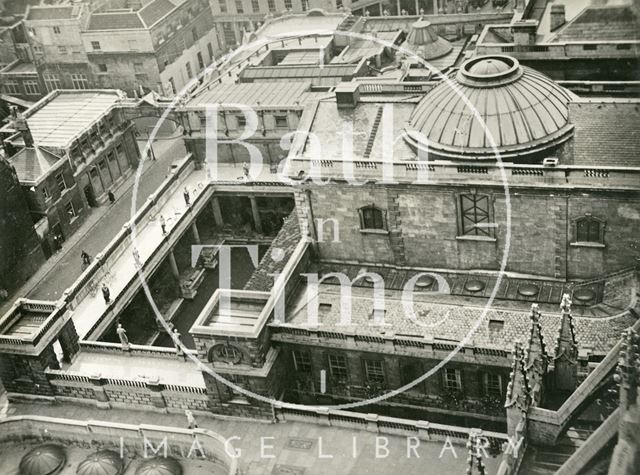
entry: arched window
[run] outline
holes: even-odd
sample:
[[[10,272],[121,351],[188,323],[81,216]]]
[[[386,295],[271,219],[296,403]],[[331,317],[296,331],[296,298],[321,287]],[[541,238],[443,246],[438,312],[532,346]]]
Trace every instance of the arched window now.
[[[605,223],[601,220],[592,216],[588,215],[576,220],[576,241],[581,242],[604,243],[604,229]]]
[[[378,230],[382,230],[386,229],[385,216],[385,211],[373,205],[369,205],[359,209],[360,221],[361,229],[368,230],[376,229]]]

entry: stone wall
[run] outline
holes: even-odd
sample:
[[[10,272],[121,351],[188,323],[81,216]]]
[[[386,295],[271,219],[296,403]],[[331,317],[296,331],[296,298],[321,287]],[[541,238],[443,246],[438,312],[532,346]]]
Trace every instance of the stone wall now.
[[[502,188],[485,186],[371,186],[353,186],[343,185],[327,187],[310,184],[312,212],[315,222],[336,219],[339,227],[339,242],[333,242],[332,225],[324,226],[330,234],[318,237],[321,258],[383,264],[395,264],[430,268],[499,270],[508,242],[507,271],[561,278],[587,278],[613,272],[630,265],[638,256],[638,236],[640,232],[640,195],[636,193],[602,193],[562,192],[511,188],[508,199]],[[493,220],[497,225],[492,238],[478,239],[474,236],[462,236],[459,227],[459,195],[475,193],[489,195]],[[580,246],[573,244],[576,238],[576,220],[588,214],[605,221],[604,246]],[[369,232],[361,230],[358,209],[372,204],[386,211],[387,232]],[[303,193],[297,193],[296,202],[301,222],[308,218],[307,199]],[[507,215],[511,217],[510,236],[507,230]]]

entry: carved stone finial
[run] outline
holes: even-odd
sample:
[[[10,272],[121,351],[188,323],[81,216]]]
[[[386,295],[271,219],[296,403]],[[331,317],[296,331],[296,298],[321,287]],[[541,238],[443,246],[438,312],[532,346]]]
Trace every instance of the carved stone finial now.
[[[568,293],[564,293],[562,297],[562,298],[560,306],[562,312],[568,314],[572,311],[571,310],[572,301],[569,294]]]

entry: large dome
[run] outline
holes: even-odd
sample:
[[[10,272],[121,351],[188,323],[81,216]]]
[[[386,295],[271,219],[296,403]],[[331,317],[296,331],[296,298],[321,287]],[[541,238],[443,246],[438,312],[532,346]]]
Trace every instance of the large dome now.
[[[123,472],[124,464],[122,459],[117,452],[109,450],[102,450],[91,455],[79,464],[76,470],[76,475],[119,475]]]
[[[516,59],[506,56],[493,55],[476,57],[465,62],[454,77],[440,83],[423,98],[413,111],[407,131],[407,139],[412,146],[427,149],[429,153],[446,158],[473,159],[496,159],[496,155],[483,124],[475,115],[476,111],[485,123],[487,131],[491,134],[501,158],[525,157],[555,146],[567,140],[571,135],[573,128],[568,121],[568,104],[572,99],[572,94],[535,70],[520,65]]]

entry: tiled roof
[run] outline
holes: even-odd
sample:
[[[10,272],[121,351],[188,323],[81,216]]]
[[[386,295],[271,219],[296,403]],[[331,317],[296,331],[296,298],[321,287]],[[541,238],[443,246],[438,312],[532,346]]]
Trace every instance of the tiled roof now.
[[[34,6],[29,9],[26,20],[47,20],[66,19],[75,18],[77,12],[75,11],[73,6],[44,6],[36,7]]]
[[[25,183],[36,182],[40,178],[46,175],[47,173],[61,158],[54,154],[40,147],[33,148],[25,148],[10,158],[10,162],[16,170],[20,182]]]
[[[119,99],[119,95],[114,91],[75,91],[73,92],[62,92],[55,96],[32,114],[27,111],[27,122],[30,128],[35,143],[41,146],[59,147],[64,148],[76,137],[96,121],[106,114]]]
[[[587,100],[570,103],[569,112],[569,119],[574,125],[573,153],[572,162],[577,165],[617,166],[640,167],[640,126],[640,101],[636,100],[617,99],[606,99],[604,100]]]
[[[156,0],[149,3],[137,12],[148,29],[150,27],[167,14],[177,7],[176,5],[169,0]]]
[[[136,12],[128,12],[124,13],[93,13],[90,17],[88,27],[88,31],[107,30],[134,29],[143,29],[146,27]]]
[[[605,7],[593,7],[585,8],[582,13],[578,15],[559,30],[551,41],[557,42],[576,41],[630,41],[639,39],[640,23],[639,19],[633,8],[629,6],[607,6]]]

